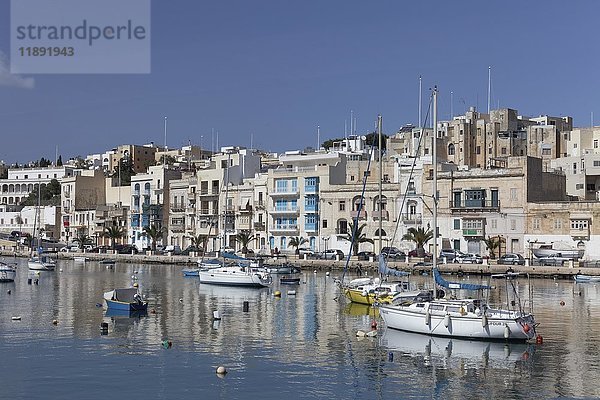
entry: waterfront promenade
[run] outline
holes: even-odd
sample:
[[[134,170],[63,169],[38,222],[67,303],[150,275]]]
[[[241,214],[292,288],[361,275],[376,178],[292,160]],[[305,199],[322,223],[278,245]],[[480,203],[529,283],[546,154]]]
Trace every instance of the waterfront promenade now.
[[[479,275],[501,274],[509,270],[519,273],[527,274],[536,277],[571,279],[578,274],[600,276],[600,267],[584,267],[583,263],[574,262],[572,267],[567,265],[563,266],[546,266],[534,265],[530,266],[512,265],[499,265],[493,260],[488,260],[489,264],[479,264],[441,263],[437,266],[442,272],[454,274]],[[78,257],[86,257],[90,262],[110,259],[123,263],[128,263],[162,265],[196,265],[199,257],[176,255],[120,254],[70,252],[57,252],[57,258],[69,260]],[[295,256],[288,257],[267,257],[263,259],[264,265],[277,265],[283,262],[287,262],[304,270],[331,271],[342,271],[347,260],[324,260],[299,258]],[[408,262],[393,261],[388,264],[393,268],[413,273],[424,273],[431,270],[431,263],[424,263],[418,258],[410,258]],[[371,273],[377,270],[378,262],[358,260],[353,256],[347,266],[351,274],[364,273]],[[28,257],[28,253],[16,253],[11,250],[0,250],[0,256]]]

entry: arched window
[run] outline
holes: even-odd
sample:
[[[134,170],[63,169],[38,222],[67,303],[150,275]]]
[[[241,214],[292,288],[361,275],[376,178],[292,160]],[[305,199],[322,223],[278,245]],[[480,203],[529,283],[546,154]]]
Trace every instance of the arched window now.
[[[348,223],[346,219],[339,219],[336,224],[336,233],[339,234],[347,234],[349,233],[348,228]]]
[[[455,155],[455,148],[454,144],[450,143],[448,146],[448,155]]]
[[[387,197],[384,195],[382,195],[381,200],[381,210],[386,210],[387,206]],[[376,196],[374,199],[373,207],[373,211],[379,211],[379,196]]]
[[[352,211],[358,211],[359,207],[361,207],[361,210],[364,210],[366,206],[364,199],[363,197],[362,200],[362,207],[360,206],[361,202],[361,196],[356,196],[353,198],[352,205]]]
[[[381,231],[381,235],[380,236],[380,231],[381,230],[377,229],[374,235],[376,237],[386,237],[387,235],[385,231],[385,230],[382,229]]]

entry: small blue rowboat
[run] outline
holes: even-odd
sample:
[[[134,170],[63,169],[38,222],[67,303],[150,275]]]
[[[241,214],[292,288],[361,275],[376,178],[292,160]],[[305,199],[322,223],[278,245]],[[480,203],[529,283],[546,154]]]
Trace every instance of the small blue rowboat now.
[[[186,268],[188,269],[183,269],[182,272],[184,277],[198,277],[199,275],[199,268]]]
[[[300,278],[293,278],[284,277],[280,278],[280,284],[292,285],[296,285],[300,284]]]
[[[127,288],[123,289],[116,289],[104,293],[104,298],[108,309],[127,311],[146,311],[147,309],[148,303],[142,300],[142,298],[137,288]]]

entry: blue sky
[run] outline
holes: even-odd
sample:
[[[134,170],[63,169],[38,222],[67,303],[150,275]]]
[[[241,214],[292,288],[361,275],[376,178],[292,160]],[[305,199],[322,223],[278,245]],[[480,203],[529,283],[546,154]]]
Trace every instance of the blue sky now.
[[[454,92],[454,114],[462,113],[470,105],[486,110],[488,65],[492,66],[492,105],[515,108],[523,115],[572,115],[576,126],[589,126],[592,111],[600,122],[599,44],[600,26],[595,19],[600,15],[600,3],[589,1],[573,3],[558,2],[402,1],[240,1],[216,2],[182,0],[152,2],[152,74],[140,75],[50,75],[10,76],[0,64],[0,160],[20,163],[41,157],[53,158],[56,143],[63,158],[100,152],[122,143],[163,143],[163,116],[169,116],[169,148],[190,142],[211,148],[211,129],[219,131],[219,144],[249,146],[252,134],[254,147],[275,151],[298,149],[317,144],[316,126],[321,125],[321,139],[344,136],[344,122],[354,110],[359,134],[371,129],[378,113],[383,115],[385,133],[392,133],[405,123],[418,123],[418,77],[422,74],[424,90],[435,84],[440,88],[439,119],[450,117],[450,91]],[[2,1],[0,8],[0,53],[9,54],[9,1]]]

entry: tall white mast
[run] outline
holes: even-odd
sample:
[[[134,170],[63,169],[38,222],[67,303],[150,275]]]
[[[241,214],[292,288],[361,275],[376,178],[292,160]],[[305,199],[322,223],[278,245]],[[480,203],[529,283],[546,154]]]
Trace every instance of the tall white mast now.
[[[450,108],[450,115],[452,121],[453,117],[453,93],[451,90],[450,95],[451,100],[450,103],[451,101]]]
[[[437,186],[437,94],[438,94],[436,85],[433,90],[433,142],[432,157],[433,179],[433,227],[432,225],[433,233],[433,237],[432,264],[433,270],[437,268],[437,228],[437,207],[438,203]],[[434,279],[434,299],[436,296],[435,277]],[[436,274],[432,274],[432,276]]]
[[[419,79],[419,96],[418,115],[418,127],[421,128],[422,128],[422,78],[420,74]]]
[[[379,195],[378,199],[379,219],[379,252],[380,254],[383,247],[382,242],[382,182],[382,128],[382,116],[378,114],[377,120],[378,142],[379,169]]]
[[[167,144],[167,116],[165,116],[164,119],[164,140],[163,159],[163,169],[166,169],[166,164],[167,158],[166,160]]]
[[[320,148],[320,125],[318,125],[317,128],[317,145],[316,150],[318,151]]]

